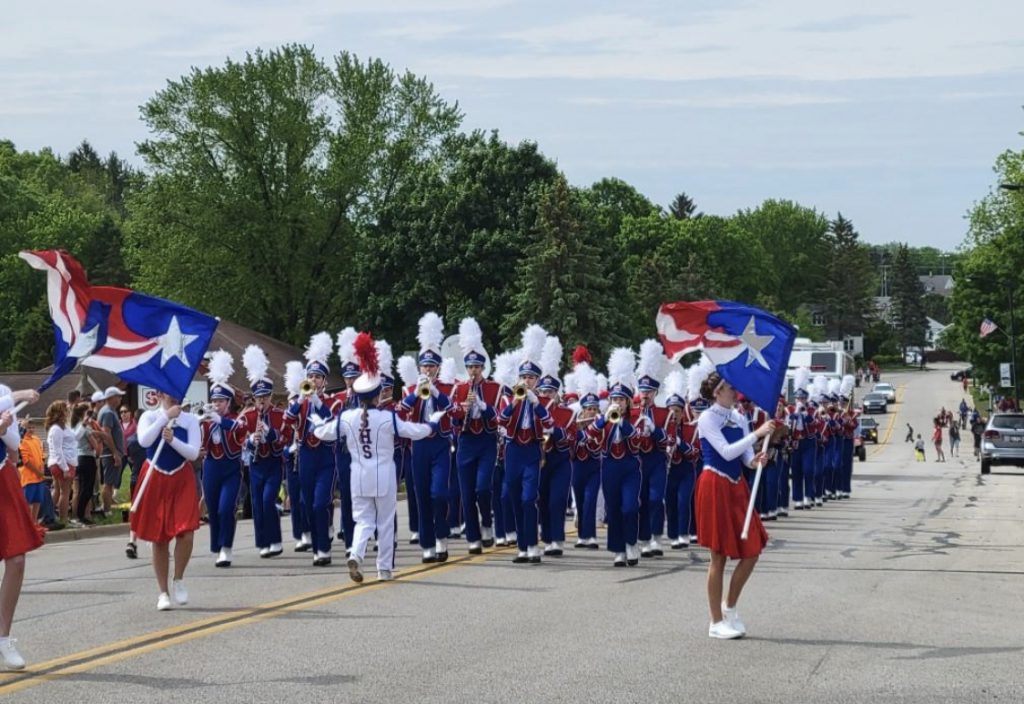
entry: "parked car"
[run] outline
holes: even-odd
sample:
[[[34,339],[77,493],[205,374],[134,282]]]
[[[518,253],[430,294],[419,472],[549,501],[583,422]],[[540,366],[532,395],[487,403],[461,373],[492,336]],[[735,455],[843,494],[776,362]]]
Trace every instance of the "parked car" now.
[[[871,393],[877,393],[882,394],[885,396],[888,403],[896,403],[896,394],[895,389],[891,383],[878,383],[873,386]]]
[[[1024,413],[1016,412],[998,412],[992,414],[983,434],[981,452],[981,474],[989,474],[992,466],[997,465],[1009,465],[1024,467]]]
[[[888,402],[886,396],[880,393],[876,393],[872,392],[865,395],[862,399],[863,412],[866,414],[873,413],[887,413],[887,408]]]
[[[950,379],[956,381],[962,381],[966,375],[969,379],[974,377],[973,367],[969,367],[969,368],[956,371],[951,374]]]
[[[879,425],[876,419],[872,418],[863,418],[860,420],[859,431],[859,436],[866,442],[871,442],[878,445],[878,433]]]

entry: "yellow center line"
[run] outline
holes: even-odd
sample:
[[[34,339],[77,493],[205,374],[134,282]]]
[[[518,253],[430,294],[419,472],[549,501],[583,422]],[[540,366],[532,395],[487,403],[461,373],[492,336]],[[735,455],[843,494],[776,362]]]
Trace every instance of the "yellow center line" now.
[[[868,457],[873,457],[883,450],[888,444],[897,424],[897,420],[901,411],[902,407],[904,392],[906,387],[905,384],[900,386],[896,390],[896,408],[891,417],[889,426],[882,441],[874,448]]]
[[[0,674],[0,695],[16,692],[71,675],[89,671],[98,667],[200,638],[256,623],[282,615],[334,602],[347,597],[378,590],[390,585],[448,571],[457,567],[484,562],[490,557],[510,552],[512,547],[501,547],[479,556],[467,555],[444,563],[427,565],[396,572],[396,580],[389,582],[376,581],[365,584],[348,584],[344,586],[326,588],[253,607],[235,610],[230,613],[191,622],[129,638],[36,664],[24,671]]]

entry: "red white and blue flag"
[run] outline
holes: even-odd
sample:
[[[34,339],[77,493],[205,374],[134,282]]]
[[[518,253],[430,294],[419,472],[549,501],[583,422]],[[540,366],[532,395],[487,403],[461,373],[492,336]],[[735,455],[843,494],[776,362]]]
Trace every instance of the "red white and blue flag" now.
[[[725,380],[763,409],[774,409],[784,382],[790,356],[797,331],[788,323],[761,309],[730,301],[671,302],[660,306],[657,318],[657,329],[667,356],[675,362],[691,351],[702,350]]]
[[[983,338],[987,336],[998,329],[998,327],[994,322],[987,318],[982,321],[980,328],[980,337]]]
[[[127,381],[151,386],[178,399],[183,398],[209,346],[218,323],[217,319],[174,302],[138,293],[128,289],[90,285],[82,266],[71,256],[62,250],[22,251],[19,256],[33,267],[46,272],[48,303],[56,338],[55,372],[44,385],[44,389],[79,364],[106,370]]]

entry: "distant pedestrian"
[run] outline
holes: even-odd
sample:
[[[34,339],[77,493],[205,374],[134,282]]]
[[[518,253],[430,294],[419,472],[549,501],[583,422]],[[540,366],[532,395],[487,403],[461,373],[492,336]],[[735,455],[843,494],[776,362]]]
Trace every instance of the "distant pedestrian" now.
[[[975,412],[971,427],[974,443],[974,457],[979,459],[982,439],[986,424],[984,420],[977,412]]]
[[[914,442],[914,431],[911,425],[907,422],[907,434],[904,442]]]
[[[949,429],[950,455],[952,457],[959,457],[960,432],[959,428],[956,424],[952,424]]]
[[[923,440],[920,434],[917,434],[916,440],[914,446],[916,461],[921,462],[925,462],[925,445]]]
[[[942,446],[943,442],[942,431],[942,425],[936,421],[933,432],[932,439],[936,452],[937,462],[945,462],[945,455]]]

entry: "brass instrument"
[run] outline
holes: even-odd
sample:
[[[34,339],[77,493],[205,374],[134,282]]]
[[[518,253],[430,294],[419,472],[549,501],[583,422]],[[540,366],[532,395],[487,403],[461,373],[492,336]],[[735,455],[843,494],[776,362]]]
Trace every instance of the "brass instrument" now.
[[[607,421],[608,422],[614,424],[621,423],[623,415],[621,409],[617,404],[613,404],[608,408],[605,416]]]
[[[425,400],[430,398],[432,394],[431,382],[428,380],[420,384],[417,388],[417,396],[421,399]]]
[[[299,392],[300,396],[305,397],[311,396],[316,392],[316,388],[314,383],[310,379],[305,379],[300,383],[299,388]]]
[[[529,390],[526,384],[521,382],[513,386],[512,393],[515,400],[520,401],[524,400],[527,396]]]

